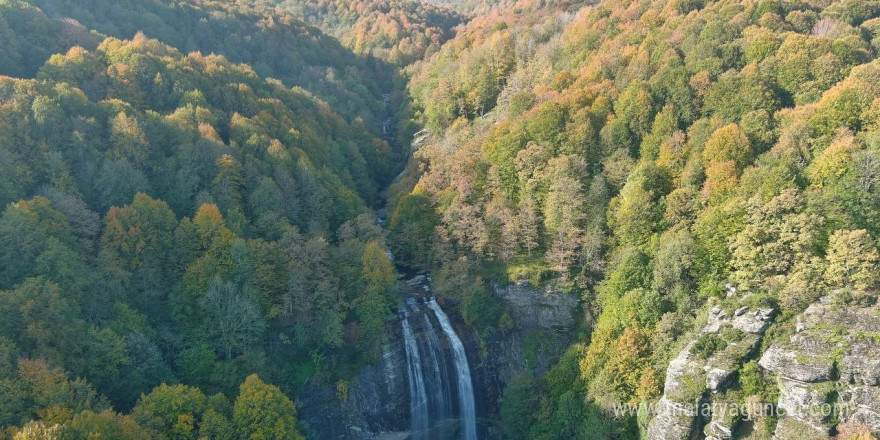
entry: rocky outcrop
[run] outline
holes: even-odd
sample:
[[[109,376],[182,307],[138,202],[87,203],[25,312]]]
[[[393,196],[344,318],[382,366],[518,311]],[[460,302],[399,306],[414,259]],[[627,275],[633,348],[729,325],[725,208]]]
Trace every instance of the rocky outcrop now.
[[[730,439],[737,419],[727,405],[725,391],[734,378],[742,363],[756,351],[764,332],[771,322],[774,311],[770,309],[741,307],[730,312],[719,306],[713,306],[708,310],[707,323],[685,346],[670,363],[667,369],[663,398],[654,406],[654,416],[648,427],[647,436],[648,440],[681,440],[692,439],[723,440]]]
[[[382,362],[364,367],[350,383],[347,398],[343,399],[336,392],[325,387],[309,386],[301,395],[301,399],[297,402],[300,412],[299,416],[306,428],[310,439],[378,440],[404,439],[409,437],[409,397],[407,383],[405,358],[400,344],[391,344],[383,348]]]
[[[491,336],[487,342],[488,350],[483,359],[484,365],[499,394],[513,376],[519,372],[528,371],[540,374],[550,368],[571,342],[571,331],[576,327],[579,298],[575,295],[556,291],[549,287],[537,288],[526,282],[518,282],[507,286],[493,285],[493,294],[503,305],[514,321],[514,329],[509,331]]]
[[[880,318],[877,307],[859,307],[836,305],[827,297],[808,307],[797,319],[796,332],[784,341],[773,344],[761,357],[759,365],[778,378],[779,394],[778,408],[782,411],[774,436],[777,440],[827,438],[835,422],[867,425],[874,435],[880,435],[880,342]]]
[[[577,296],[556,291],[549,287],[542,289],[535,288],[527,282],[519,282],[506,286],[493,286],[494,294],[505,306],[511,313],[517,324],[522,328],[534,328],[570,330],[575,324],[575,312],[580,300]]]

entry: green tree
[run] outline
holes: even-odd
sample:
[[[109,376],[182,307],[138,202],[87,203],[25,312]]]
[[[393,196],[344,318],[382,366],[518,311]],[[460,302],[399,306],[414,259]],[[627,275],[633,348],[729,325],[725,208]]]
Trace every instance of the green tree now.
[[[132,412],[132,416],[140,426],[147,430],[152,438],[172,440],[195,440],[197,436],[197,424],[206,408],[206,398],[200,390],[183,385],[175,385],[171,386],[162,384],[146,395],[142,395]]]
[[[440,222],[430,200],[426,194],[415,191],[411,194],[403,195],[395,204],[390,220],[388,230],[388,244],[396,259],[399,264],[414,267],[427,267],[432,261],[432,256],[431,248],[434,235],[434,227]]]
[[[205,322],[205,334],[208,339],[214,341],[215,345],[228,361],[232,358],[233,352],[237,350],[246,350],[252,346],[264,332],[265,323],[254,297],[253,288],[247,285],[239,286],[232,282],[224,282],[219,278],[215,278],[200,304],[207,318]]]
[[[298,432],[296,425],[296,409],[290,399],[286,396],[275,386],[263,382],[255,375],[249,375],[241,385],[239,394],[235,402],[233,412],[233,421],[238,437],[250,440],[304,440],[303,436]]]
[[[786,275],[800,261],[808,261],[817,251],[819,228],[824,220],[820,217],[804,211],[804,199],[795,189],[788,189],[765,203],[757,195],[749,201],[746,225],[732,241],[730,247],[732,256],[731,264],[734,269],[733,276],[745,289],[754,289],[763,287],[773,276]]]
[[[880,280],[878,272],[880,265],[880,256],[873,241],[865,229],[859,230],[839,230],[834,232],[829,240],[827,255],[827,264],[826,275],[830,284],[835,287],[844,287],[862,290],[874,288]]]

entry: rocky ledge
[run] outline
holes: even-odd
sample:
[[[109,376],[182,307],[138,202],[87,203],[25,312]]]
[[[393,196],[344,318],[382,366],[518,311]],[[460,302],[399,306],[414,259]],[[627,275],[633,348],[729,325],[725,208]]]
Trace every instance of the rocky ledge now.
[[[778,417],[772,432],[773,440],[828,440],[843,424],[860,426],[880,437],[880,309],[877,305],[866,307],[837,304],[828,296],[813,304],[795,318],[792,334],[784,336],[759,353],[765,331],[773,319],[773,310],[742,307],[732,311],[715,306],[709,309],[706,323],[668,365],[663,397],[654,407],[655,413],[648,427],[648,440],[671,440],[752,438],[736,431],[749,424],[740,424],[740,415],[718,411],[729,403],[738,404],[729,385],[734,384],[739,370],[745,361],[757,358],[759,371],[778,388],[778,400],[774,402]]]
[[[837,423],[856,423],[867,426],[874,435],[880,435],[880,318],[877,307],[857,307],[834,304],[830,297],[825,297],[797,317],[796,332],[785,341],[773,344],[761,357],[759,366],[778,377],[779,395],[778,407],[783,414],[779,419],[774,436],[778,440],[827,439]]]
[[[309,439],[380,440],[404,439],[409,438],[409,398],[406,375],[406,363],[402,345],[397,342],[383,348],[381,361],[376,364],[364,367],[349,385],[347,395],[341,395],[327,386],[308,385],[297,403],[300,411],[300,418],[305,426]]]
[[[774,314],[772,309],[742,307],[728,312],[717,305],[708,310],[707,323],[686,345],[670,363],[667,370],[663,396],[654,408],[655,414],[648,427],[647,436],[648,440],[677,440],[694,439],[721,440],[730,439],[737,419],[723,409],[727,398],[725,390],[734,379],[737,371],[748,358],[754,355],[759,346],[764,332],[770,324]]]

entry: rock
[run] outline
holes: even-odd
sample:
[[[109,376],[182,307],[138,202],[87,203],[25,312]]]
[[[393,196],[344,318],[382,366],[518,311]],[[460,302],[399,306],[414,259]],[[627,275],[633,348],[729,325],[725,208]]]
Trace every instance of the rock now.
[[[707,324],[703,327],[702,332],[707,333],[716,333],[720,330],[721,326],[728,322],[727,315],[725,311],[719,306],[714,306],[709,310]]]
[[[579,303],[579,298],[575,295],[549,290],[540,290],[533,287],[528,283],[521,282],[503,287],[497,285],[493,286],[495,296],[501,300],[512,314],[520,328],[538,328],[551,329],[555,328],[570,329],[575,325],[575,314],[576,308]]]
[[[777,407],[784,412],[779,417],[774,437],[779,440],[812,439],[827,438],[834,422],[866,424],[874,435],[880,434],[880,340],[876,337],[880,328],[880,318],[875,307],[842,306],[833,303],[828,296],[810,305],[797,319],[796,332],[787,342],[774,344],[764,354],[759,363],[762,368],[779,375],[780,398]],[[835,360],[840,379],[834,378]],[[834,408],[827,402],[833,402],[838,407]]]
[[[764,353],[759,362],[760,367],[776,373],[787,379],[805,382],[816,382],[830,379],[833,368],[833,360],[827,356],[820,358],[811,356],[795,349],[787,349],[775,344]]]
[[[672,401],[663,396],[655,406],[655,415],[648,426],[647,433],[647,438],[653,440],[681,440],[691,438],[691,433],[695,432],[698,428],[698,419],[692,403],[683,405]]]
[[[779,382],[780,395],[777,406],[787,417],[795,419],[818,430],[828,430],[827,422],[830,418],[830,410],[826,415],[825,404],[829,395],[834,389],[820,384],[805,384],[782,378]]]
[[[401,344],[392,344],[383,348],[382,362],[364,367],[350,383],[348,399],[342,402],[333,390],[309,384],[301,394],[298,403],[299,416],[305,426],[308,437],[323,440],[337,439],[352,440],[376,440],[382,438],[408,438],[409,434],[393,436],[409,429],[409,399],[405,360]]]
[[[712,412],[711,421],[706,425],[704,432],[706,436],[706,440],[730,440],[733,436],[733,429],[740,417],[739,412],[732,407],[732,402],[718,402],[711,406]]]
[[[793,418],[786,417],[782,417],[778,420],[773,440],[829,440],[829,431],[825,428],[819,429],[810,425],[802,423]]]
[[[406,285],[411,287],[420,285],[424,283],[426,279],[426,275],[417,275],[405,281]]]
[[[772,319],[773,309],[759,309],[749,312],[747,307],[742,307],[735,312],[735,317],[733,320],[733,326],[743,332],[755,334],[763,333],[769,325]]]
[[[575,327],[579,301],[576,296],[550,290],[544,291],[534,288],[530,284],[522,282],[503,287],[493,286],[494,294],[506,307],[514,321],[516,330],[495,336],[488,341],[489,353],[484,359],[499,385],[504,386],[517,372],[530,371],[536,374],[541,374],[549,369],[571,343],[571,331]],[[538,351],[525,356],[526,339],[540,337],[541,344],[530,344]]]
[[[664,385],[664,398],[677,403],[693,404],[700,396],[703,390],[702,385],[706,382],[703,378],[702,363],[694,362],[689,352],[695,341],[691,341],[669,364]],[[700,386],[696,390],[695,386]]]
[[[729,440],[739,416],[730,409],[730,405],[716,405],[716,399],[727,400],[725,388],[732,380],[741,363],[753,354],[761,342],[762,334],[769,324],[773,314],[771,310],[762,309],[751,311],[746,307],[739,307],[731,318],[721,307],[716,306],[709,308],[707,323],[697,335],[689,341],[668,366],[664,386],[664,395],[655,407],[655,414],[648,424],[647,440],[685,440],[704,437],[708,440]],[[723,349],[709,355],[707,360],[690,353],[696,342],[705,333],[716,333],[727,342]],[[702,405],[696,412],[695,404],[707,405],[712,411],[704,413]],[[728,330],[733,330],[732,336]]]
[[[706,374],[706,388],[714,392],[720,391],[730,380],[734,373],[733,371],[717,368],[713,368]]]
[[[839,363],[841,381],[847,383],[856,383],[869,386],[880,386],[880,342],[872,339],[868,340],[863,340],[853,341],[850,346],[850,353],[844,356]]]
[[[868,427],[872,433],[876,433],[880,432],[880,388],[872,386],[856,386],[846,388],[840,392],[841,395],[839,401],[842,405],[840,416],[841,422],[859,423]]]

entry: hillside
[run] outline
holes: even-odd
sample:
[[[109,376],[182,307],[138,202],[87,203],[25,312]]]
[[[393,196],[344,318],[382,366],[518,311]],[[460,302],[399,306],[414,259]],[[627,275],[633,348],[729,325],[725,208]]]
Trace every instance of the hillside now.
[[[765,347],[792,332],[795,316],[820,297],[831,295],[843,304],[874,304],[878,279],[875,167],[878,144],[878,2],[814,1],[607,0],[594,5],[524,1],[475,18],[435,55],[415,66],[411,87],[416,108],[431,134],[415,154],[407,177],[400,183],[388,240],[395,255],[407,255],[412,265],[432,270],[437,295],[459,304],[464,317],[490,338],[509,322],[504,311],[488,314],[496,301],[490,283],[529,280],[536,285],[548,284],[581,297],[587,309],[582,336],[549,372],[526,371],[509,384],[500,405],[505,438],[639,438],[648,418],[612,418],[613,404],[657,401],[662,392],[668,364],[704,320],[707,300],[723,302],[731,310],[744,305],[769,308],[777,314]],[[773,372],[762,372],[769,388],[761,396],[774,404]],[[775,420],[753,433],[752,438],[770,438]],[[730,397],[745,400],[751,389]],[[712,354],[714,340],[702,349]],[[748,390],[742,382],[729,386]]]
[[[487,0],[473,1],[235,0],[0,0],[0,277],[0,439],[130,439],[691,440],[870,440],[880,437],[878,293],[880,289],[880,0]],[[703,413],[681,412],[692,404],[712,408]]]
[[[357,54],[370,54],[386,60],[396,65],[405,66],[437,51],[441,45],[454,35],[453,28],[462,22],[463,18],[447,9],[409,0],[358,1],[340,0],[306,1],[302,0],[263,0],[266,4],[275,5],[334,36]]]
[[[394,70],[375,59],[359,57],[344,47],[337,41],[289,14],[248,1],[231,2],[208,0],[170,1],[130,0],[115,2],[109,8],[104,1],[63,0],[27,0],[31,4],[38,7],[50,17],[66,20],[72,19],[85,27],[116,38],[129,39],[139,32],[187,53],[192,51],[222,55],[234,62],[249,64],[260,76],[281,79],[287,86],[300,86],[328,103],[334,110],[350,120],[360,117],[378,133],[385,109],[381,101],[383,93],[392,92]]]
[[[284,81],[322,88],[310,73],[293,65],[262,66],[284,79],[265,78],[252,66],[189,49],[182,34],[160,32],[180,49],[135,32],[129,40],[87,31],[82,22],[101,25],[101,19],[54,20],[26,3],[6,0],[0,6],[0,27],[7,37],[0,66],[0,80],[0,260],[0,366],[0,437],[7,438],[180,438],[198,435],[211,439],[264,434],[268,438],[301,438],[290,397],[307,379],[332,383],[377,357],[385,320],[391,314],[393,269],[381,245],[382,233],[369,209],[396,166],[391,146],[360,118],[346,119],[330,103]],[[297,25],[278,25],[263,32],[247,29],[248,39],[230,32],[224,42],[204,38],[233,55],[265,63],[277,58],[248,50],[300,29],[311,33],[296,38],[323,41],[328,50],[313,49],[341,72],[369,64],[312,28]],[[387,76],[348,72],[374,88],[371,93],[359,82],[349,90],[326,84],[340,100],[359,90],[368,106],[348,100],[355,112],[385,111],[378,95]],[[199,19],[194,10],[161,9],[171,24]],[[115,17],[113,23],[130,23],[131,29],[101,28],[102,33],[128,33],[138,28],[133,19]],[[230,20],[238,26],[257,26],[279,15]],[[112,8],[104,14],[135,14],[149,21],[143,10]],[[290,57],[278,62],[310,63],[313,72],[322,71],[318,61]],[[260,416],[279,417],[271,429],[260,425]]]

